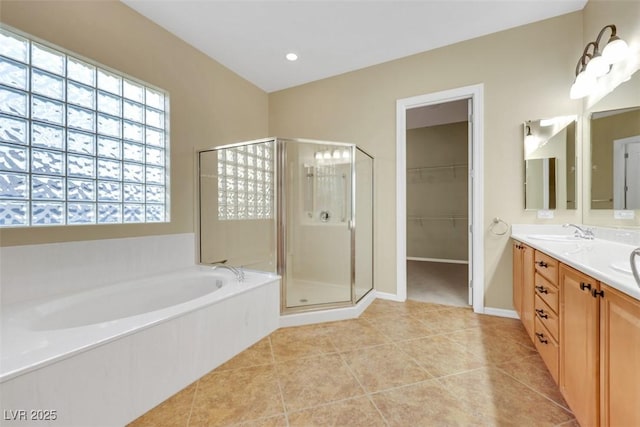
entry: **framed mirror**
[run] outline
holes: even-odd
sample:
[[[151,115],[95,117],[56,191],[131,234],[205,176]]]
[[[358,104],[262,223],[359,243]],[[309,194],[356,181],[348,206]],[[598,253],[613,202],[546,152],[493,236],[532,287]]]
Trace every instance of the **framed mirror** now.
[[[591,209],[636,210],[640,209],[640,106],[630,108],[593,112],[590,117],[591,151]]]
[[[525,210],[544,210],[576,209],[576,116],[562,116],[548,119],[526,121],[523,126],[524,157],[525,165]]]
[[[591,225],[635,227],[640,226],[640,73],[636,72],[628,81],[624,82],[586,111],[583,117],[584,159],[584,200],[583,223]]]

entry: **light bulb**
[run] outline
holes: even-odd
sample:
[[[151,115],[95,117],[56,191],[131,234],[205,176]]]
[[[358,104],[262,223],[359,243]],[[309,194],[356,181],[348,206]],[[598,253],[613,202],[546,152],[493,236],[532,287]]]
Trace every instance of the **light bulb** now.
[[[326,159],[331,159],[331,152],[328,150],[323,153],[323,158]]]
[[[589,60],[586,67],[585,71],[591,74],[597,78],[602,76],[608,73],[610,69],[610,65],[607,60],[602,57],[601,55],[597,55]]]
[[[337,149],[333,151],[332,155],[334,159],[338,159],[340,158],[340,154],[339,149],[338,151]]]
[[[350,155],[350,153],[348,149],[345,149],[342,153],[343,160],[344,159],[349,159]]]
[[[621,39],[616,37],[612,37],[609,42],[605,47],[602,53],[602,57],[610,64],[618,62],[626,58],[628,54],[629,48],[626,42]]]
[[[315,152],[314,154],[314,158],[317,160],[321,160],[322,158],[322,153],[320,152]]]
[[[581,72],[576,78],[575,83],[571,86],[570,95],[570,99],[579,99],[584,97],[588,95],[596,84],[596,79],[594,75],[589,73]]]

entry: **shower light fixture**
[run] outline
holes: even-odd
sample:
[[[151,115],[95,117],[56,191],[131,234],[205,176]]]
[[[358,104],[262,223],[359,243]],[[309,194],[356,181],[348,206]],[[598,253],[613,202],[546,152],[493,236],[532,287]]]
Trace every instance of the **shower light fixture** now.
[[[629,50],[627,43],[616,35],[616,26],[611,24],[604,27],[599,33],[595,41],[589,42],[585,47],[577,63],[575,72],[576,78],[570,90],[570,99],[580,99],[590,94],[597,83],[597,79],[603,76],[609,72],[614,64],[627,58]],[[600,42],[607,29],[611,30],[611,34],[607,43],[604,48],[600,52]]]

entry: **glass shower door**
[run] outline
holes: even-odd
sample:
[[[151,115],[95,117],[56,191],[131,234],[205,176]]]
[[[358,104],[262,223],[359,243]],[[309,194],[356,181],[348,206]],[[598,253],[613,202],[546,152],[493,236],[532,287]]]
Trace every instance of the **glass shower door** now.
[[[281,211],[280,226],[282,231],[279,270],[283,277],[284,294],[283,311],[305,310],[311,306],[326,305],[350,305],[352,300],[352,240],[353,236],[352,219],[352,195],[353,169],[352,162],[355,151],[352,145],[280,140],[279,153],[282,173],[279,203]]]

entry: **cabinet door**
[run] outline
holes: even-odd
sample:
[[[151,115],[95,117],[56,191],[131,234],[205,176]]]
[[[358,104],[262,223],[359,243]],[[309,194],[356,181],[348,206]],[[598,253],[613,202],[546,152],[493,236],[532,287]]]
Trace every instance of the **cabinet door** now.
[[[522,321],[532,341],[534,341],[535,333],[534,323],[535,315],[534,298],[535,294],[534,287],[534,276],[535,272],[534,255],[535,252],[533,248],[523,245],[523,263],[522,267],[523,273],[522,284]]]
[[[592,295],[592,291],[597,290],[599,285],[597,281],[565,265],[561,265],[559,275],[560,295],[560,389],[563,395],[581,426],[597,426],[599,422],[599,401],[598,397],[599,377],[599,300]]]
[[[519,241],[514,241],[513,244],[513,302],[514,308],[522,320],[522,285],[523,287],[522,278],[522,249],[523,245]]]
[[[616,290],[603,285],[604,295],[600,302],[601,312],[601,337],[600,346],[602,378],[601,387],[601,426],[640,426],[640,372],[639,368],[640,358],[640,302]]]

